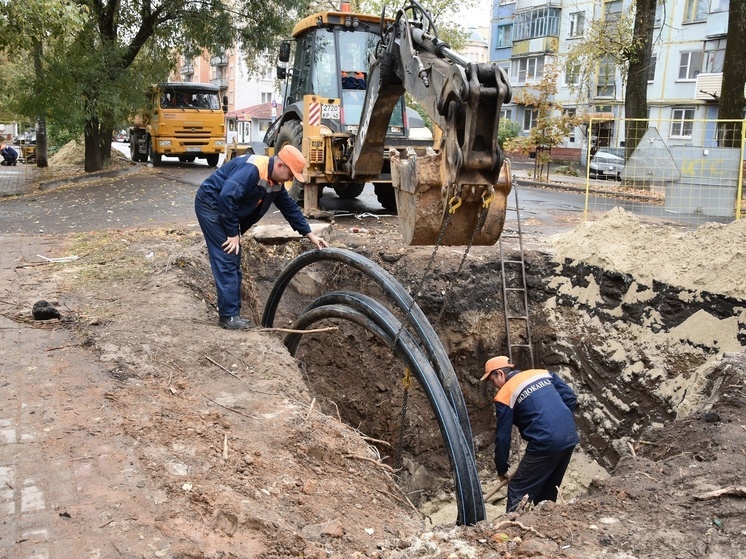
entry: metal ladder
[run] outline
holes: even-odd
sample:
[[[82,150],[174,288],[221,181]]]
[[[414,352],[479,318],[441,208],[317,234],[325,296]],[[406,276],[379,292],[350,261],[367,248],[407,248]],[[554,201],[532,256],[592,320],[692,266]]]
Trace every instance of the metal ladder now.
[[[509,202],[506,207],[506,217],[503,232],[499,238],[499,245],[501,265],[501,278],[508,356],[512,363],[516,363],[513,354],[514,350],[524,350],[525,354],[519,357],[528,357],[531,368],[535,367],[534,351],[532,343],[526,282],[525,264],[516,176],[512,176],[512,191],[514,195],[514,204],[512,208]],[[518,259],[506,259],[504,255],[503,239],[518,239]],[[521,368],[527,368],[525,360],[517,365]],[[511,230],[506,227],[514,221],[515,229]],[[515,337],[520,339],[522,343],[514,342]],[[509,221],[508,215],[515,217]],[[513,334],[513,326],[517,330]]]

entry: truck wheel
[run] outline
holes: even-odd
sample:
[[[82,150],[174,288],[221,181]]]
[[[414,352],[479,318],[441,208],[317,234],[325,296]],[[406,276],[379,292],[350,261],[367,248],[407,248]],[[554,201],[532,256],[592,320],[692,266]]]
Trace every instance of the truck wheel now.
[[[335,192],[339,198],[344,199],[355,199],[363,192],[365,184],[363,183],[335,183],[333,186]]]
[[[219,154],[210,154],[206,156],[207,163],[209,167],[217,167],[219,160]]]
[[[154,151],[149,141],[148,147],[149,155],[151,160],[154,167],[160,166],[162,163],[162,156],[161,154]]]
[[[302,138],[303,130],[302,123],[297,120],[290,120],[282,124],[274,145],[274,153],[277,154],[284,145],[289,144],[300,150],[302,149]],[[294,179],[291,187],[289,191],[290,196],[300,205],[303,205],[304,195],[302,183]],[[319,194],[321,194],[321,188],[319,188]]]
[[[397,211],[395,190],[392,185],[387,183],[374,183],[374,191],[379,202],[386,210],[393,211]]]
[[[130,138],[130,157],[133,162],[139,162],[143,161],[141,153],[139,149],[139,143],[141,135],[133,132]]]

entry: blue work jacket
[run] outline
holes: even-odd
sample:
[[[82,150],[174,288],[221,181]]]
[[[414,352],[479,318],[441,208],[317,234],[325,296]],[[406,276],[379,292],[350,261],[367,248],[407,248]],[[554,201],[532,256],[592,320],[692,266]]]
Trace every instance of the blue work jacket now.
[[[516,425],[523,439],[527,441],[526,453],[550,453],[559,452],[578,444],[579,439],[573,415],[577,400],[575,393],[559,376],[544,369],[534,369],[523,371],[513,371],[508,374],[506,383],[501,387],[494,399],[496,408],[495,463],[498,475],[504,476],[508,470],[512,426]]]
[[[224,164],[204,181],[200,187],[197,195],[212,208],[218,211],[222,224],[228,237],[233,237],[245,232],[253,225],[259,221],[273,202],[294,230],[305,236],[312,231],[296,202],[290,196],[282,184],[273,182],[270,178],[274,164],[274,157],[253,155],[237,157]]]

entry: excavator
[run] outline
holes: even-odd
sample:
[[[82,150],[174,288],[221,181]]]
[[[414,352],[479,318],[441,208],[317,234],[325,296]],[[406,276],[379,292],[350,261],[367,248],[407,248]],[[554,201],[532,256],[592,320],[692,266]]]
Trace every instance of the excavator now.
[[[281,42],[277,78],[287,80],[282,112],[268,130],[264,140],[274,154],[288,142],[301,149],[307,159],[306,184],[295,183],[290,191],[303,202],[305,214],[314,217],[323,187],[332,187],[342,199],[359,196],[366,182],[373,183],[377,197],[385,208],[397,209],[403,241],[411,245],[495,245],[505,222],[506,199],[511,189],[510,168],[499,147],[497,137],[502,104],[511,101],[511,88],[505,73],[497,64],[468,62],[439,38],[431,14],[417,0],[412,0],[390,17],[352,13],[347,3],[338,10],[309,15],[296,24],[292,34],[295,44],[292,67],[287,66],[291,57],[291,41]],[[412,138],[405,98],[405,92],[424,109],[435,127],[433,138],[425,141]]]

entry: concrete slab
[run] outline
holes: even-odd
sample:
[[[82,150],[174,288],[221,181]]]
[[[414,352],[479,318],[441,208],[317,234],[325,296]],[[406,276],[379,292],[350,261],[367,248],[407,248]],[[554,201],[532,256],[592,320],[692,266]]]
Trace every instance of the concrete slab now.
[[[284,243],[291,240],[295,240],[299,238],[300,234],[293,230],[288,223],[283,224],[262,224],[256,225],[249,230],[248,235],[253,238],[258,242],[269,244],[275,244]],[[313,222],[309,222],[312,232],[323,238],[327,238],[331,224],[325,223]]]

